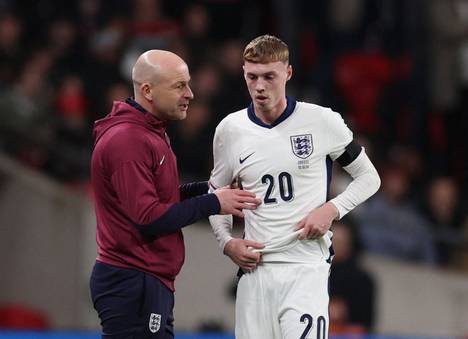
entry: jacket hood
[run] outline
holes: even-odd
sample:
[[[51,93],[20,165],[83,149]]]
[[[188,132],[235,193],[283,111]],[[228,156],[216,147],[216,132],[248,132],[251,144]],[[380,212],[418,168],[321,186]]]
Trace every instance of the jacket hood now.
[[[96,121],[95,120],[93,131],[94,144],[96,144],[109,128],[122,123],[131,123],[143,126],[149,130],[162,136],[164,136],[167,124],[166,122],[160,120],[152,114],[144,109],[131,99],[129,99],[125,102],[115,101],[113,105],[111,112],[105,117]],[[133,102],[133,105],[129,104]]]

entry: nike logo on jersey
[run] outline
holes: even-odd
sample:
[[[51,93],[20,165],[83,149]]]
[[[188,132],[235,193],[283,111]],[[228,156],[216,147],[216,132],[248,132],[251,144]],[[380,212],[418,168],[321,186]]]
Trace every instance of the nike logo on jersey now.
[[[243,158],[239,158],[240,165],[241,164],[245,162],[245,160],[246,160],[256,152],[252,152],[252,153]]]
[[[165,159],[165,155],[164,154],[161,160],[160,159],[159,165],[163,165],[161,164],[163,163]]]

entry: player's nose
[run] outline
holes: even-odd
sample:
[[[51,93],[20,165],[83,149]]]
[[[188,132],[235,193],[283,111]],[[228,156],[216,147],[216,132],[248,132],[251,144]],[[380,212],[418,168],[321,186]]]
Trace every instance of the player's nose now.
[[[262,81],[257,81],[255,85],[255,90],[258,92],[263,92],[265,89],[265,87]]]

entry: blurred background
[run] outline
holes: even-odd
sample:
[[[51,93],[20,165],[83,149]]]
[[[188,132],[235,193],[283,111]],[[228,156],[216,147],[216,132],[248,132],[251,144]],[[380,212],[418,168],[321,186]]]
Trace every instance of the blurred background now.
[[[215,126],[226,114],[246,107],[250,102],[242,75],[242,54],[245,44],[260,34],[276,34],[289,45],[294,75],[288,86],[288,94],[298,100],[321,104],[341,113],[376,165],[382,179],[382,187],[376,195],[334,226],[336,255],[330,281],[330,334],[457,337],[468,336],[468,149],[466,140],[468,96],[468,1],[464,0],[202,0],[198,1],[178,0],[0,0],[0,329],[98,331],[99,324],[89,299],[88,279],[96,255],[94,215],[89,177],[93,122],[109,113],[113,101],[131,97],[131,67],[139,54],[148,49],[167,49],[184,57],[190,68],[195,98],[184,121],[171,124],[169,132],[178,160],[182,182],[208,179],[212,165],[211,144]],[[181,333],[232,333],[234,321],[235,267],[220,252],[206,222],[186,228],[187,260],[176,286],[176,330]],[[337,195],[350,181],[338,167],[334,172],[333,191]],[[0,331],[1,338],[12,338],[12,333]]]

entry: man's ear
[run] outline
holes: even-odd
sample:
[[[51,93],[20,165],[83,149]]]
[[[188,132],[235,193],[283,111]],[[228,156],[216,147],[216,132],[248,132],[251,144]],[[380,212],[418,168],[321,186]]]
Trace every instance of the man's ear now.
[[[140,88],[142,95],[146,100],[151,101],[153,100],[152,97],[151,87],[150,84],[146,83],[143,83],[140,87]]]
[[[290,65],[288,65],[287,70],[287,80],[290,80],[292,76],[293,72],[292,66]]]

